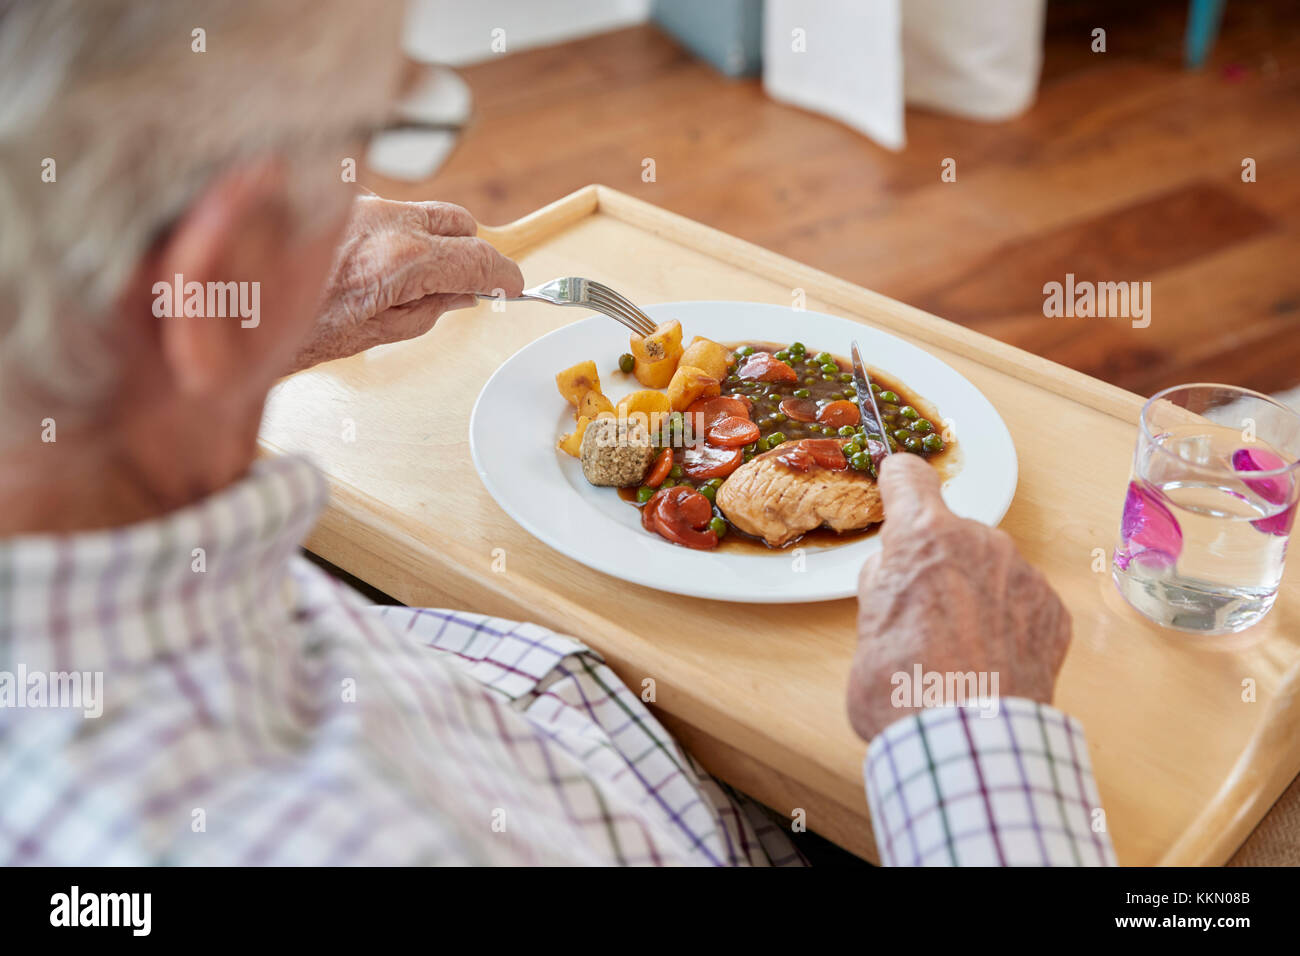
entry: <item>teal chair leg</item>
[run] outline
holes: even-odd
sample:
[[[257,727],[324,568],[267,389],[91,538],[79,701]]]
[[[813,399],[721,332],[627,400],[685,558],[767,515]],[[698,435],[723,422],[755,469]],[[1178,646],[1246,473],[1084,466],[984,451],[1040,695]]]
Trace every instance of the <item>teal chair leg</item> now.
[[[1221,21],[1225,0],[1190,0],[1187,26],[1184,43],[1184,54],[1185,64],[1188,68],[1197,69],[1203,65],[1213,47]]]

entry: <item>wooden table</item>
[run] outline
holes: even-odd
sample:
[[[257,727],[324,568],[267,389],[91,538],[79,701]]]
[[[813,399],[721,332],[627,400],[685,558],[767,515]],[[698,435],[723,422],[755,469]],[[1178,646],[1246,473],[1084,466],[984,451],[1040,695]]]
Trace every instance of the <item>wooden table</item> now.
[[[1141,398],[616,192],[592,185],[504,228],[482,230],[500,249],[518,259],[529,282],[566,274],[601,278],[642,303],[712,298],[788,304],[801,293],[808,307],[906,335],[963,373],[992,400],[1011,430],[1020,458],[1020,487],[1002,526],[1062,594],[1074,617],[1074,638],[1054,702],[1083,721],[1118,858],[1125,864],[1219,864],[1228,858],[1300,768],[1300,580],[1291,573],[1268,620],[1240,636],[1201,639],[1159,629],[1132,612],[1114,592],[1108,565],[1129,468]],[[805,810],[809,828],[869,859],[876,858],[861,780],[862,743],[851,733],[843,707],[844,685],[854,642],[854,602],[753,606],[669,596],[582,567],[527,536],[486,494],[470,460],[466,426],[482,383],[503,360],[536,337],[583,314],[519,302],[500,314],[487,307],[451,314],[426,336],[303,372],[277,385],[268,407],[261,439],[268,453],[305,452],[323,466],[334,496],[307,546],[329,561],[408,604],[460,607],[544,624],[586,640],[634,688],[653,677],[659,718],[713,773],[783,813]],[[670,605],[675,626],[661,626]]]

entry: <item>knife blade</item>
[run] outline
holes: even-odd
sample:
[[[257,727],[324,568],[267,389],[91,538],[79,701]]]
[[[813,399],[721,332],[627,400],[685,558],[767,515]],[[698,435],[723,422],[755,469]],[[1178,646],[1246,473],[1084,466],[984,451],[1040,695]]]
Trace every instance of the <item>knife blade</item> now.
[[[873,478],[883,459],[892,452],[871,384],[860,355],[858,344],[853,342],[851,348],[854,381],[861,420],[867,433],[867,451],[873,461]]]

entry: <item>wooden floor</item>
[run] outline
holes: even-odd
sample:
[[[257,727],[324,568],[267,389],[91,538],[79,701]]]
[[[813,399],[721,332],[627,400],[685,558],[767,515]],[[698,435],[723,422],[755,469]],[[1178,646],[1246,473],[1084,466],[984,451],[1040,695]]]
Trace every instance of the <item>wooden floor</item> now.
[[[415,186],[369,180],[378,192],[400,198],[436,198],[462,203],[488,224],[506,222],[590,182],[604,183],[1142,394],[1185,381],[1220,380],[1271,392],[1300,383],[1300,6],[1292,0],[1228,4],[1219,43],[1206,70],[1189,74],[1179,64],[1186,0],[1142,3],[1054,0],[1050,4],[1045,65],[1037,104],[1019,120],[988,126],[910,109],[906,150],[891,154],[832,121],[769,101],[757,80],[726,80],[649,26],[491,60],[463,71],[474,92],[476,117],[450,161],[429,183]],[[1153,322],[1143,330],[1122,319],[1044,318],[1042,285],[1068,273],[1096,281],[1151,281]],[[1108,53],[1092,54],[1089,34],[1098,25],[1107,29]],[[944,157],[957,159],[957,182],[939,181]],[[1256,160],[1258,182],[1241,182],[1245,157]],[[641,182],[642,160],[655,159],[657,182]]]

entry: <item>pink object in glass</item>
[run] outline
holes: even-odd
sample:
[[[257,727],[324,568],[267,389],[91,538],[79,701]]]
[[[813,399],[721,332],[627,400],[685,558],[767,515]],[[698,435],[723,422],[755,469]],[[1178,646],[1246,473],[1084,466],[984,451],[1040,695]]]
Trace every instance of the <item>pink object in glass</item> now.
[[[1266,471],[1284,468],[1288,463],[1271,452],[1261,449],[1242,449],[1235,450],[1232,456],[1232,466],[1237,472]],[[1270,504],[1281,504],[1287,501],[1291,493],[1290,483],[1292,479],[1286,475],[1272,478],[1242,479],[1244,484]],[[1289,534],[1295,512],[1295,504],[1273,516],[1252,521],[1251,525],[1262,532],[1284,536]]]
[[[1182,549],[1183,535],[1177,520],[1156,490],[1138,481],[1130,481],[1126,495],[1121,528],[1121,544],[1116,550],[1114,560],[1119,570],[1126,570],[1134,559],[1143,564],[1169,567],[1175,564]]]

